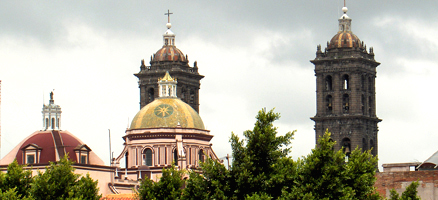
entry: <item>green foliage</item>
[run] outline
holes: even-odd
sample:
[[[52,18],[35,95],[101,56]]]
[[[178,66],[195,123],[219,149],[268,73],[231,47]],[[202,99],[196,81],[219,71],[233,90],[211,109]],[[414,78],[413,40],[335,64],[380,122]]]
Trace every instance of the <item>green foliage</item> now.
[[[419,182],[417,181],[413,182],[405,189],[405,190],[400,197],[398,193],[393,189],[390,190],[390,200],[420,200],[420,198],[417,194],[417,189],[419,185]]]
[[[230,172],[233,181],[230,185],[235,188],[233,196],[237,199],[243,199],[248,195],[250,196],[256,192],[263,193],[275,198],[281,195],[281,188],[278,184],[284,181],[278,179],[277,171],[282,171],[276,166],[282,158],[286,158],[290,150],[289,143],[290,145],[294,132],[289,132],[282,136],[277,136],[277,128],[273,126],[273,122],[280,117],[279,113],[274,113],[272,109],[266,113],[266,109],[261,109],[256,117],[257,120],[252,131],[248,130],[244,132],[245,139],[240,140],[238,136],[233,133],[230,140],[233,152],[233,164]]]
[[[74,168],[70,165],[72,165],[72,161],[68,160],[67,155],[57,163],[50,162],[50,166],[46,167],[45,172],[43,173],[39,172],[37,176],[35,176],[30,191],[32,195],[36,200],[51,199],[55,200],[56,199],[98,199],[101,197],[98,195],[97,181],[93,181],[88,175],[79,179],[80,175],[74,173]]]
[[[0,173],[0,190],[4,191],[8,191],[11,189],[15,188],[14,193],[15,193],[20,196],[28,196],[28,190],[29,192],[31,181],[32,183],[31,171],[23,169],[23,166],[19,165],[17,161],[15,160],[10,164],[8,165],[6,174]]]
[[[176,169],[174,163],[170,168],[166,169],[165,167],[162,171],[162,176],[159,182],[154,182],[147,178],[142,181],[139,188],[138,195],[141,200],[149,199],[166,200],[179,199],[181,198],[183,183],[184,185],[184,180],[182,180],[184,172]]]
[[[362,152],[357,148],[351,153],[347,163],[345,160],[345,154],[340,150],[336,152],[332,150],[335,143],[330,140],[330,133],[326,132],[324,136],[319,138],[317,147],[313,149],[311,154],[299,162],[296,184],[291,190],[284,190],[284,198],[287,199],[380,199],[374,188],[376,165],[377,167],[377,158],[371,155],[370,151]]]
[[[195,171],[190,172],[190,177],[187,182],[187,186],[184,190],[183,194],[182,199],[218,199],[228,199],[227,197],[230,193],[230,188],[228,184],[230,180],[230,176],[229,172],[222,163],[220,163],[209,158],[205,162],[201,164],[203,174],[201,175]]]

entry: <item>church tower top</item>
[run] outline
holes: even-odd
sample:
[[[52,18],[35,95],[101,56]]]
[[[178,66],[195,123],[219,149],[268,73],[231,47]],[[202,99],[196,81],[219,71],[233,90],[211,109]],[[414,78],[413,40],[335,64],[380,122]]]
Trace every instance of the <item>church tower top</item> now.
[[[166,25],[167,29],[165,33],[163,35],[163,42],[164,42],[163,46],[175,46],[175,35],[171,30],[170,15],[174,13],[170,13],[168,9],[168,12],[164,14],[168,16],[168,23]]]
[[[61,115],[62,111],[60,106],[55,104],[54,101],[54,97],[53,99],[54,93],[52,92],[54,91],[50,92],[50,97],[49,104],[44,104],[43,107],[42,111],[43,121],[43,130],[47,130],[49,129],[56,130],[60,130],[61,124]]]

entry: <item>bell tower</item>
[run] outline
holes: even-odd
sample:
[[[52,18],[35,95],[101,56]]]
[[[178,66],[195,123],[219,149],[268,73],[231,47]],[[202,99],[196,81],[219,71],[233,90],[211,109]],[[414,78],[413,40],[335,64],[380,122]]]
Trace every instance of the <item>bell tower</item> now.
[[[344,6],[342,10],[344,14],[339,20],[339,32],[327,43],[327,47],[322,52],[321,45],[317,45],[316,59],[309,61],[315,65],[317,109],[316,115],[311,118],[315,123],[315,127],[316,139],[323,135],[327,128],[332,134],[332,139],[336,141],[335,150],[343,149],[348,154],[357,147],[367,150],[372,149],[372,155],[378,155],[378,128],[377,124],[381,121],[376,115],[376,95],[375,90],[376,68],[381,63],[375,62],[373,48],[371,48],[367,51],[366,45],[360,41],[358,37],[352,33],[351,24],[351,19],[347,14],[348,9]]]
[[[175,34],[171,31],[170,14],[173,14],[168,11],[165,15],[168,15],[168,22],[166,25],[167,29],[163,36],[163,47],[150,57],[150,66],[146,66],[144,60],[141,61],[140,72],[134,74],[139,80],[138,82],[140,90],[140,109],[155,99],[159,97],[159,88],[157,82],[158,79],[163,77],[167,71],[173,75],[178,81],[177,85],[178,90],[176,95],[183,101],[188,104],[199,113],[199,98],[200,80],[205,76],[198,74],[198,68],[196,60],[193,64],[193,67],[189,66],[188,56],[183,54],[182,51],[175,47]]]

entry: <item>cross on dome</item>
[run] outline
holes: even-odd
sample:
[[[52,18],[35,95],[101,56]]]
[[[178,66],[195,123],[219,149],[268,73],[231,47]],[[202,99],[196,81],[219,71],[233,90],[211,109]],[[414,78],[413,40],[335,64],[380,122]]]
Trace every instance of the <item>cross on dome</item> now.
[[[175,34],[170,30],[171,26],[170,19],[170,15],[174,13],[170,13],[169,9],[167,12],[167,13],[164,14],[168,16],[168,23],[166,25],[167,29],[163,36],[163,42],[164,42],[163,46],[175,46]]]

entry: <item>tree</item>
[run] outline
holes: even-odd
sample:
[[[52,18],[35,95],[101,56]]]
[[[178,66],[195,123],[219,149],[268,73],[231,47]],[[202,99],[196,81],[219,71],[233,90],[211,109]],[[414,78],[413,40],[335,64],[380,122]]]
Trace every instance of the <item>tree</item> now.
[[[97,181],[93,181],[88,175],[79,179],[80,175],[74,173],[74,169],[72,166],[72,161],[68,160],[67,155],[58,162],[59,163],[50,162],[50,165],[46,168],[44,173],[38,172],[38,175],[34,177],[34,180],[31,187],[30,192],[33,198],[37,200],[48,199],[99,199],[101,195],[98,195]]]
[[[362,152],[362,150],[357,148],[352,152],[346,163],[345,159],[345,155],[342,150],[337,151],[333,151],[334,142],[330,139],[330,134],[327,130],[323,137],[319,138],[317,146],[312,151],[312,153],[298,162],[296,184],[291,186],[291,188],[283,191],[283,198],[286,199],[379,199],[380,197],[376,192],[374,187],[376,166],[377,166],[377,158],[371,155],[369,151]]]
[[[0,173],[0,189],[4,192],[8,191],[11,189],[15,188],[14,193],[18,195],[18,197],[23,196],[21,197],[28,196],[32,180],[31,171],[23,169],[23,166],[19,165],[17,161],[15,160],[10,164],[8,165],[7,169],[7,173],[3,174],[4,173]]]
[[[400,197],[398,193],[393,189],[390,190],[390,200],[420,200],[420,198],[417,194],[417,189],[419,185],[419,182],[417,181],[413,182],[405,189],[405,190]]]
[[[182,189],[184,182],[183,178],[184,172],[176,169],[174,164],[168,169],[164,168],[162,171],[162,176],[159,182],[154,182],[146,177],[141,183],[138,191],[138,195],[141,200],[157,199],[158,200],[166,200],[181,199]]]
[[[193,200],[198,199],[218,199],[216,200],[224,199],[228,199],[228,196],[230,196],[230,189],[229,185],[230,179],[230,174],[223,164],[209,158],[205,162],[201,163],[201,169],[202,175],[197,171],[191,171],[190,176],[187,182],[187,187],[184,189],[182,199],[189,199]]]
[[[237,199],[243,199],[256,193],[260,196],[269,196],[275,198],[281,195],[281,186],[282,180],[278,180],[278,177],[283,175],[276,174],[281,170],[276,166],[285,159],[292,164],[287,156],[290,151],[289,145],[293,138],[294,132],[289,132],[282,136],[277,136],[277,128],[273,126],[273,122],[281,117],[279,113],[274,113],[273,109],[267,112],[266,109],[261,109],[256,117],[256,122],[253,130],[248,130],[243,133],[245,139],[240,140],[238,136],[233,133],[230,140],[233,152],[233,160],[232,167],[230,172],[232,177],[230,185],[233,189],[233,196]]]

